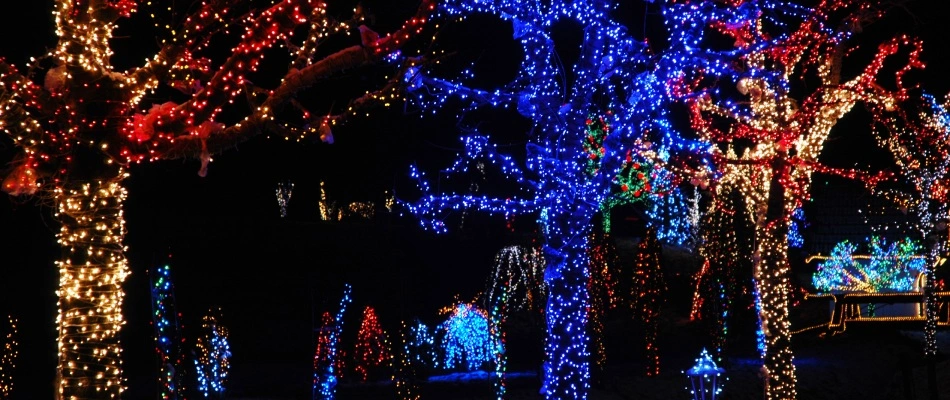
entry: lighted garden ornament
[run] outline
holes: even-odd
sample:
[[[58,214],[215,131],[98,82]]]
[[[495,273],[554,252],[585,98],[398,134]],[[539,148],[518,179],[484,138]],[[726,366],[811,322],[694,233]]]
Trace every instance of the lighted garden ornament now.
[[[725,372],[723,368],[718,367],[704,347],[694,366],[685,372],[690,381],[690,387],[688,388],[694,400],[715,400],[722,390],[722,383],[720,379]]]

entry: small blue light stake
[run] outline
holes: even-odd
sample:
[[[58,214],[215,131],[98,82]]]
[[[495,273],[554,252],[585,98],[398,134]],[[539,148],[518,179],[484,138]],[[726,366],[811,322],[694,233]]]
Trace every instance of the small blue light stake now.
[[[694,400],[715,400],[722,390],[722,388],[719,383],[719,378],[725,371],[722,367],[720,369],[704,347],[694,366],[685,372],[690,381],[691,387],[690,392]]]

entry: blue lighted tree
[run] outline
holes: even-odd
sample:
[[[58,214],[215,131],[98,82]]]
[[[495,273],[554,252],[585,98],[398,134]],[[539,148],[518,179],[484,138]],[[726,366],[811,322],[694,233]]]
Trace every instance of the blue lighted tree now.
[[[616,7],[606,0],[559,0],[543,2],[528,0],[453,0],[443,3],[436,18],[455,19],[479,14],[493,16],[512,25],[513,38],[523,48],[523,58],[515,79],[494,91],[471,88],[461,80],[433,77],[437,70],[422,62],[404,76],[408,101],[431,113],[448,104],[459,104],[467,111],[487,109],[514,110],[531,126],[523,160],[498,152],[499,147],[474,128],[463,139],[465,153],[454,165],[442,171],[440,176],[465,173],[469,166],[482,164],[498,168],[519,186],[518,192],[492,196],[481,190],[478,195],[435,191],[422,170],[411,169],[423,193],[419,200],[402,203],[429,229],[445,233],[447,219],[473,209],[496,215],[532,215],[537,218],[545,255],[545,283],[548,293],[545,314],[547,330],[542,392],[547,398],[586,399],[590,384],[590,339],[587,334],[589,297],[587,286],[590,278],[588,240],[594,215],[616,204],[639,201],[657,192],[666,192],[681,183],[677,177],[662,188],[653,183],[654,176],[665,168],[672,153],[701,153],[697,144],[679,139],[670,121],[669,104],[690,90],[686,71],[700,68],[708,74],[727,73],[720,53],[698,47],[707,21],[740,22],[761,11],[754,7],[709,3],[699,7],[687,3],[664,11],[671,32],[666,50],[657,53],[647,41],[635,39],[626,26],[611,19]],[[555,28],[568,22],[580,27],[581,41],[575,58],[562,57],[555,50]],[[691,159],[686,163],[669,164],[676,176],[706,168],[702,160]]]

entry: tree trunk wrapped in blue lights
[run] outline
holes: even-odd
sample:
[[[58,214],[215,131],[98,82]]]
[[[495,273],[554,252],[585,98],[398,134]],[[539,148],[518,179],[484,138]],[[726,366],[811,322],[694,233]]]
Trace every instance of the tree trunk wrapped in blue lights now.
[[[588,259],[586,251],[588,235],[583,231],[574,236],[556,238],[561,242],[549,243],[545,248],[546,260],[548,266],[545,280],[549,290],[548,301],[545,315],[548,329],[545,345],[546,359],[543,366],[543,383],[542,390],[548,397],[561,398],[585,398],[590,384],[590,360],[587,311],[588,301],[587,283],[589,278]]]

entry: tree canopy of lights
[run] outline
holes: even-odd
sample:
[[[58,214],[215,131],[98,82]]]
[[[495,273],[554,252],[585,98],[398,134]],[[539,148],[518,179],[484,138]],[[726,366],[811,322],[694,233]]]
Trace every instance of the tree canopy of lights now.
[[[402,204],[427,229],[442,233],[448,230],[447,221],[473,209],[508,219],[518,214],[537,217],[545,256],[545,284],[547,289],[545,354],[542,391],[546,398],[585,399],[590,388],[587,285],[590,277],[587,250],[593,216],[628,198],[638,201],[668,189],[655,186],[651,176],[666,167],[671,151],[690,154],[700,152],[699,143],[679,138],[671,124],[668,106],[679,94],[684,71],[700,68],[714,75],[726,69],[714,56],[716,51],[699,51],[697,44],[702,35],[694,27],[702,21],[739,19],[735,13],[752,11],[747,7],[714,7],[716,12],[702,14],[686,5],[669,12],[690,23],[671,22],[671,29],[684,31],[671,35],[668,48],[656,52],[647,41],[636,40],[627,27],[611,18],[617,4],[606,0],[557,0],[541,3],[531,0],[450,0],[441,4],[434,18],[445,24],[474,15],[488,15],[511,25],[513,41],[523,49],[521,64],[510,83],[483,90],[471,84],[471,68],[451,77],[423,62],[408,71],[404,80],[404,94],[410,106],[422,109],[423,116],[446,111],[448,107],[460,104],[459,123],[468,133],[462,136],[464,151],[455,164],[439,172],[441,182],[481,164],[499,170],[519,189],[497,195],[484,190],[476,194],[446,189],[442,184],[437,190],[421,168],[413,166],[410,174],[417,179],[421,195],[414,200],[400,199]],[[522,161],[501,151],[502,147],[467,119],[475,109],[514,113],[531,125]],[[556,51],[555,28],[564,24],[581,26],[576,58],[560,58]],[[706,169],[704,162],[694,161],[674,172]],[[672,188],[681,183],[677,178],[669,183]]]
[[[936,330],[938,307],[938,302],[935,295],[937,283],[935,269],[943,264],[948,248],[947,226],[950,221],[950,207],[947,202],[950,191],[950,103],[950,96],[942,102],[930,94],[922,93],[919,105],[909,110],[897,109],[880,113],[874,132],[879,144],[890,151],[902,177],[897,186],[878,186],[876,193],[889,199],[909,216],[914,225],[907,228],[923,239],[928,258],[925,293],[926,297],[925,354],[931,357],[937,354]]]
[[[812,173],[819,172],[860,180],[871,186],[887,176],[853,169],[832,168],[820,162],[819,157],[833,127],[858,104],[870,105],[869,109],[894,109],[907,98],[903,78],[907,72],[920,66],[918,41],[906,37],[895,37],[881,43],[867,60],[849,56],[854,47],[852,40],[865,24],[882,16],[885,9],[874,2],[843,0],[826,0],[808,7],[776,2],[734,2],[737,9],[763,7],[754,19],[715,22],[707,27],[724,35],[739,52],[735,59],[718,59],[736,73],[700,73],[688,80],[687,86],[695,89],[687,99],[693,128],[702,141],[709,144],[705,151],[715,167],[712,182],[730,174],[744,175],[739,188],[752,212],[750,216],[755,223],[754,278],[760,321],[765,340],[764,359],[769,399],[792,399],[797,397],[788,308],[791,287],[788,254],[788,231],[793,213],[810,195]],[[701,10],[706,5],[683,3],[679,7]],[[734,145],[738,158],[727,154]],[[843,71],[858,70],[852,77]],[[884,74],[885,61],[892,62]],[[861,68],[847,68],[853,62]]]
[[[229,374],[231,353],[228,338],[228,330],[220,322],[220,309],[212,309],[203,317],[201,329],[202,333],[197,339],[194,364],[197,372],[197,389],[206,397],[223,398]]]
[[[159,378],[160,398],[164,400],[176,400],[185,393],[184,378],[185,366],[184,362],[185,354],[182,347],[184,340],[175,302],[174,287],[171,278],[170,265],[163,265],[152,270],[151,283],[151,289],[152,323],[154,331],[159,368]]]
[[[921,256],[922,247],[917,241],[907,238],[889,244],[880,236],[872,236],[867,245],[869,252],[863,255],[855,253],[860,250],[858,245],[845,240],[835,245],[829,258],[821,262],[813,276],[813,284],[816,289],[823,292],[861,292],[870,293],[893,292],[907,292],[913,290],[919,275],[927,271],[928,260]]]
[[[14,387],[14,372],[16,361],[18,354],[17,335],[16,320],[12,316],[8,316],[8,326],[6,326],[2,349],[0,349],[0,398],[6,399],[11,398]]]
[[[129,273],[125,256],[123,206],[126,192],[123,186],[130,165],[149,161],[186,158],[200,160],[199,174],[204,177],[213,156],[262,133],[294,141],[312,137],[332,143],[332,128],[374,105],[386,106],[394,81],[337,103],[340,107],[310,110],[305,101],[297,101],[314,85],[366,65],[380,64],[394,71],[407,68],[388,58],[421,31],[435,5],[429,0],[422,0],[418,10],[398,29],[388,34],[378,34],[368,27],[362,11],[338,17],[331,16],[326,2],[319,0],[211,0],[192,3],[143,2],[128,0],[55,0],[52,11],[57,42],[49,51],[21,69],[0,58],[0,127],[18,149],[1,185],[10,195],[49,198],[61,227],[57,239],[64,253],[59,261],[58,371],[57,396],[69,399],[115,399],[123,392],[119,336],[122,325],[123,283]],[[132,24],[141,30],[140,38],[158,38],[154,52],[139,65],[121,70],[113,65],[113,31]],[[287,52],[286,64],[273,69],[263,56],[284,47]],[[277,70],[273,85],[259,86],[249,79],[262,73]],[[347,45],[336,51],[316,51],[321,44],[336,38]]]
[[[314,358],[314,373],[312,395],[313,399],[331,400],[335,398],[336,386],[342,372],[342,358],[338,348],[343,325],[343,318],[345,311],[351,300],[352,285],[346,283],[336,314],[332,317],[328,311],[323,314],[321,326],[317,340]]]
[[[468,371],[472,371],[484,367],[487,363],[494,362],[496,352],[504,351],[491,333],[490,320],[486,312],[470,303],[460,303],[447,310],[448,317],[439,327],[441,336],[440,341],[443,353],[441,366],[445,369],[453,369],[460,368]]]
[[[388,338],[379,321],[374,308],[368,306],[364,308],[361,325],[355,342],[353,370],[362,382],[366,382],[370,379],[376,380],[381,377],[381,370],[389,367],[392,360],[391,348]]]

